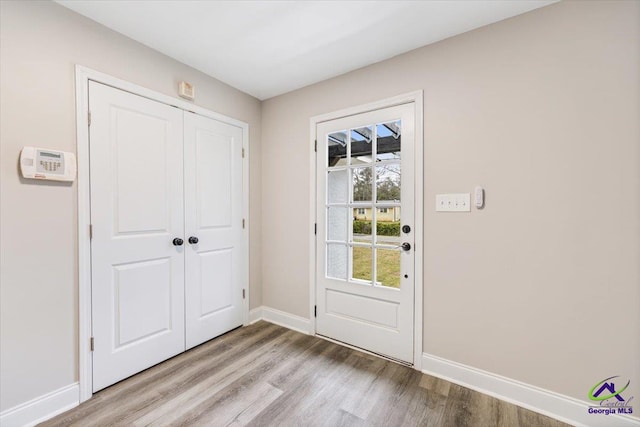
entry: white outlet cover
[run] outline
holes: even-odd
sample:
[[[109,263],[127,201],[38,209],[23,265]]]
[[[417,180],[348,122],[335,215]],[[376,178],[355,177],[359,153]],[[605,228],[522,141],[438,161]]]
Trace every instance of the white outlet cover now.
[[[436,195],[436,211],[441,212],[470,212],[471,208],[470,197],[470,193],[454,193],[452,194],[440,194]]]

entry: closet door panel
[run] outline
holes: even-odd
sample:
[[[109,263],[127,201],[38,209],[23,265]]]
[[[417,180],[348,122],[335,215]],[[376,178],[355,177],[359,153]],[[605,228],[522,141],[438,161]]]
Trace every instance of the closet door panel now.
[[[90,128],[91,218],[93,234],[91,243],[92,283],[92,324],[95,347],[93,354],[93,391],[99,390],[175,355],[185,350],[184,303],[184,246],[174,246],[173,239],[184,235],[183,180],[183,118],[181,110],[92,81],[89,86],[92,121]]]
[[[197,218],[197,230],[217,228],[229,229],[232,225],[231,220],[233,207],[232,192],[233,141],[225,135],[214,133],[205,129],[195,128],[195,168],[197,191],[195,195],[197,201],[195,206]]]
[[[186,320],[186,346],[190,348],[242,325],[241,245],[242,233],[242,129],[216,120],[192,113],[184,112],[185,196],[185,228],[188,243],[185,252],[186,273],[185,294]]]
[[[208,316],[233,307],[233,285],[232,256],[233,252],[230,248],[203,252],[198,254],[199,266],[201,273],[198,287],[200,291],[200,317]]]

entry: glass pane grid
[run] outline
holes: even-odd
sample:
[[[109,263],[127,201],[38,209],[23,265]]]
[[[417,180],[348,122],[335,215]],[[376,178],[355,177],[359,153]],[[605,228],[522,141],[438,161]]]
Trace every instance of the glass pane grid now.
[[[391,202],[400,202],[401,196],[401,167],[397,164],[390,164],[388,165],[377,166],[375,171],[376,183],[376,202],[380,203]]]
[[[377,274],[376,279],[375,286],[378,286],[394,288],[400,288],[401,274],[401,254],[400,250],[376,249],[376,270]]]
[[[400,234],[395,229],[400,220],[400,170],[401,166],[400,151],[400,120],[355,128],[332,134],[340,147],[333,147],[332,154],[339,154],[339,159],[328,157],[327,169],[329,176],[333,173],[340,188],[346,190],[346,201],[341,190],[338,197],[330,197],[329,190],[327,196],[327,237],[333,238],[326,243],[337,247],[331,252],[347,255],[346,264],[340,262],[332,271],[332,275],[343,276],[349,282],[397,289],[400,285]],[[346,230],[339,223],[345,221]],[[351,213],[354,218],[348,218]]]
[[[327,210],[327,225],[326,229],[327,233],[327,240],[341,241],[346,242],[348,237],[348,224],[347,220],[348,216],[348,212],[347,208],[335,207],[329,207]]]
[[[326,203],[348,203],[349,199],[349,173],[347,169],[340,170],[336,170],[328,171],[326,175]]]
[[[348,245],[352,247],[369,247],[369,248],[373,246],[371,243],[361,242],[349,242]]]
[[[372,280],[373,265],[375,265],[373,259],[373,250],[370,244],[369,246],[352,246],[351,248],[352,272],[351,279],[364,282],[371,284]]]
[[[336,279],[347,280],[348,255],[348,247],[344,244],[326,244],[326,276]]]
[[[375,125],[364,125],[366,126],[357,127],[350,130],[349,135],[350,139],[349,150],[349,165],[369,165],[373,164],[372,146],[375,145],[375,134],[374,136],[375,129]]]
[[[371,203],[375,200],[373,191],[375,182],[374,175],[374,167],[355,167],[351,169],[351,197],[350,201],[353,203]]]
[[[375,285],[377,280],[377,250],[373,249],[373,243],[377,241],[377,217],[378,209],[375,208],[375,203],[377,200],[376,189],[377,191],[377,180],[375,175],[376,167],[373,168],[372,185],[372,220],[371,224],[372,240],[372,284]],[[372,158],[377,159],[377,143],[372,143]],[[374,126],[373,131],[373,141],[377,141],[378,138],[377,133],[378,126]]]
[[[376,162],[388,160],[400,160],[401,156],[401,124],[400,120],[396,120],[376,125]]]
[[[348,134],[347,130],[340,130],[327,135],[327,146],[326,167],[343,166],[347,165],[348,151]]]
[[[401,164],[401,162],[400,161],[392,160],[379,160],[374,164],[377,166],[396,165],[400,166]]]

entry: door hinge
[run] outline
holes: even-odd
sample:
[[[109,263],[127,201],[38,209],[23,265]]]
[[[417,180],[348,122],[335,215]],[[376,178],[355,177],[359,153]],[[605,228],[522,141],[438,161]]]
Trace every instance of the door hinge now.
[[[89,226],[89,237],[91,241],[93,237],[93,227],[91,223]]]
[[[246,299],[246,293],[245,289],[242,289],[242,298],[245,299]]]
[[[245,220],[243,217],[242,222],[242,227],[244,230],[245,226]]]
[[[246,149],[242,148],[242,158],[245,158],[245,150]]]
[[[91,111],[88,111],[88,126],[92,125],[91,124]]]
[[[317,138],[315,141],[314,151],[317,152]]]
[[[90,340],[90,351],[94,351],[94,337],[91,337]]]
[[[314,305],[314,317],[317,317],[317,305]]]
[[[314,235],[317,235],[317,223],[314,223]]]

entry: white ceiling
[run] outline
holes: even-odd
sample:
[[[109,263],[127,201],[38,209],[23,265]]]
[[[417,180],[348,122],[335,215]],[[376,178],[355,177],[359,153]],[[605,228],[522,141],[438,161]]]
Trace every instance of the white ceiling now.
[[[200,1],[159,1],[153,0],[129,1],[58,0],[60,4],[262,100],[345,73],[437,41],[547,5],[555,1],[522,1],[518,0],[478,1]]]

